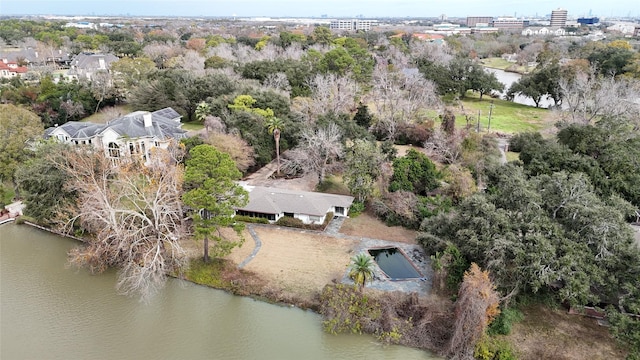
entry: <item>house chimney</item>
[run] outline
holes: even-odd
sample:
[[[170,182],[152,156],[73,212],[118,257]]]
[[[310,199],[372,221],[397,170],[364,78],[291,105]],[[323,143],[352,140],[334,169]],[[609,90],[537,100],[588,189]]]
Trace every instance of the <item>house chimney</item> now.
[[[151,127],[152,125],[152,114],[148,112],[145,112],[143,115],[144,124],[145,128],[147,127]]]

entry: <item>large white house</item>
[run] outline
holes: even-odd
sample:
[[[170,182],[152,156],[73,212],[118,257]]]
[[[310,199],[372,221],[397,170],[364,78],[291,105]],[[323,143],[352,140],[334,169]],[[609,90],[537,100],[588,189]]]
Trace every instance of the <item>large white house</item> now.
[[[62,125],[49,128],[45,130],[45,138],[55,138],[62,142],[78,145],[88,145],[98,149],[103,149],[106,155],[116,162],[123,157],[132,157],[137,156],[146,162],[149,157],[149,150],[155,147],[167,148],[172,140],[186,137],[186,130],[181,129],[180,114],[170,107],[153,112],[137,111],[103,124],[98,124],[87,122],[68,122]]]
[[[336,216],[346,217],[353,202],[354,198],[349,196],[292,190],[258,186],[250,186],[243,183],[243,187],[249,192],[249,201],[247,205],[241,208],[236,209],[236,215],[262,218],[266,218],[269,222],[273,223],[283,217],[291,217],[299,219],[306,224],[323,224],[327,214],[332,213]]]

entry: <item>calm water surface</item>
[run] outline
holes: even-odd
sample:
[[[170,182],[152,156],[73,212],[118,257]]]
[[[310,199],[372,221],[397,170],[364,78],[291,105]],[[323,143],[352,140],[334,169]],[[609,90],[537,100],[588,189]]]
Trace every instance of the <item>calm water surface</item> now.
[[[507,72],[501,69],[485,68],[486,71],[490,72],[495,74],[497,79],[505,85],[505,90],[500,94],[502,95],[506,94],[506,93],[513,83],[517,82],[522,76],[521,74],[511,72]],[[520,104],[532,106],[535,106],[535,102],[531,98],[520,95],[516,95],[513,101]],[[554,105],[554,103],[552,99],[545,97],[543,97],[540,102],[540,108],[547,108]]]
[[[6,224],[0,226],[0,359],[408,359],[436,359],[425,352],[400,346],[381,346],[371,336],[342,335],[336,336],[325,334],[322,330],[319,316],[312,312],[269,304],[176,280],[170,280],[165,288],[148,304],[143,304],[134,299],[115,295],[115,272],[93,277],[85,271],[66,269],[66,251],[77,244],[73,241],[22,225]]]

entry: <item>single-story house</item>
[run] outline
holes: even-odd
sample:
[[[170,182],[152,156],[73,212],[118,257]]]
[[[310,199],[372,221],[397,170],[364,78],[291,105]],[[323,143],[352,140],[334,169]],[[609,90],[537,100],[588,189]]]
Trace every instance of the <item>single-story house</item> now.
[[[186,137],[186,130],[181,129],[181,115],[171,108],[165,108],[153,112],[137,111],[110,121],[105,124],[98,124],[87,122],[68,122],[60,126],[51,127],[45,130],[44,138],[55,138],[62,142],[78,145],[85,145],[104,150],[106,155],[116,164],[121,158],[138,156],[146,162],[150,154],[149,150],[155,147],[167,149],[171,141]]]
[[[291,217],[299,219],[306,224],[323,224],[328,213],[332,213],[336,216],[346,217],[353,202],[354,198],[349,196],[292,190],[258,186],[250,186],[243,183],[243,187],[249,192],[249,201],[247,205],[241,208],[236,209],[236,215],[262,218],[266,218],[269,222],[273,223],[283,217]]]

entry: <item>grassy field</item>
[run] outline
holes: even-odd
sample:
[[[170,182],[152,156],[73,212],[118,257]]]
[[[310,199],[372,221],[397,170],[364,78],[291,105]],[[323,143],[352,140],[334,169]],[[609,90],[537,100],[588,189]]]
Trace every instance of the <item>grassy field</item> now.
[[[527,73],[533,69],[525,66],[521,66],[498,57],[494,58],[487,58],[480,61],[482,65],[491,68],[506,70],[508,67],[510,72],[511,71],[517,72],[523,74]]]
[[[189,131],[198,131],[203,129],[204,127],[204,125],[202,123],[198,122],[186,122],[182,124],[182,129]]]
[[[468,92],[466,97],[462,101],[465,111],[469,114],[473,114],[473,119],[471,123],[475,128],[478,117],[478,111],[480,111],[480,128],[483,133],[489,131],[489,112],[493,101],[490,129],[491,132],[514,133],[529,131],[539,131],[550,126],[549,114],[549,110],[519,104],[509,101],[498,99],[493,99],[485,95],[481,101],[478,94]],[[457,126],[462,127],[466,126],[466,120],[459,108],[456,117],[456,122]]]
[[[508,151],[507,153],[506,151],[506,157],[508,162],[514,161],[519,159],[519,153],[513,152]]]

